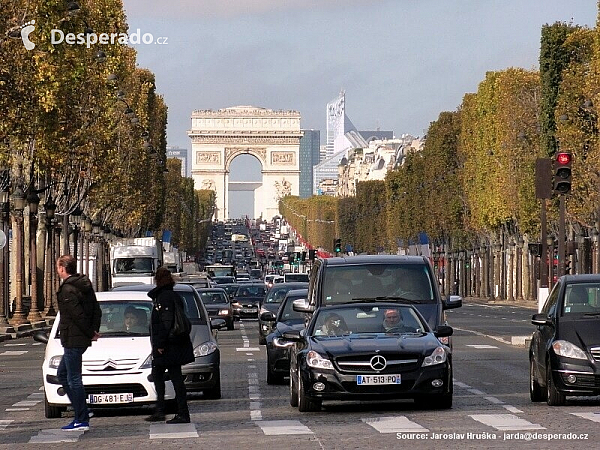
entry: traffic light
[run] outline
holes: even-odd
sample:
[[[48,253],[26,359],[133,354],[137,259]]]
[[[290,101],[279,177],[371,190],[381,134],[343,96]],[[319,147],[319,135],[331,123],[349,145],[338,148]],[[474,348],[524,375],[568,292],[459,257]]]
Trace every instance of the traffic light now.
[[[571,190],[571,185],[572,177],[571,173],[572,153],[558,152],[554,161],[554,193],[561,195],[568,194]]]
[[[316,254],[316,250],[314,249],[309,249],[309,254],[308,252],[309,258],[309,260],[314,261],[315,259]]]
[[[566,259],[565,262],[565,272],[563,272],[567,275],[571,273],[571,261],[570,259]]]
[[[302,262],[306,261],[307,253],[306,251],[303,251],[301,255],[301,260]]]
[[[339,253],[342,251],[341,246],[341,240],[340,238],[336,238],[334,242],[334,249],[335,253]]]

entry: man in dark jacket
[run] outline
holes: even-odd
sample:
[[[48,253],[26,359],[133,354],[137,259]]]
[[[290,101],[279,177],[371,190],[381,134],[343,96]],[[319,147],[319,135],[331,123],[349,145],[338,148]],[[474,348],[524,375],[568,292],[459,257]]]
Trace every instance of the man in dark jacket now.
[[[156,287],[147,294],[153,299],[153,307],[150,330],[152,349],[153,364],[152,374],[157,395],[156,409],[154,413],[145,419],[152,422],[165,420],[165,373],[167,369],[175,391],[177,406],[177,414],[171,419],[166,423],[190,423],[190,416],[186,396],[186,390],[181,366],[194,361],[193,348],[189,334],[178,336],[173,336],[172,331],[174,320],[174,310],[176,302],[185,311],[182,299],[173,289],[175,283],[169,270],[164,267],[158,267],[155,277]]]
[[[72,404],[75,415],[74,420],[68,425],[61,428],[67,431],[89,429],[89,413],[86,402],[86,395],[82,380],[82,355],[92,343],[100,337],[98,332],[101,320],[101,311],[88,276],[76,274],[76,261],[71,255],[64,255],[58,258],[56,265],[57,272],[62,281],[57,294],[60,315],[59,330],[64,353],[57,370],[57,376]]]

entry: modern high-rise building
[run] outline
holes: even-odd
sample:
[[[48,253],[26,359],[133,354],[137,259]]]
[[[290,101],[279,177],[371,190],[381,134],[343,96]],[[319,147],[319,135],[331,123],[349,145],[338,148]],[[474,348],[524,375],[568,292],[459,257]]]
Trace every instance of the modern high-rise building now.
[[[181,166],[181,177],[189,177],[190,175],[189,171],[188,156],[188,150],[184,148],[181,148],[173,146],[166,146],[166,154],[167,158],[176,158],[180,159],[182,163]]]
[[[345,92],[343,89],[337,98],[331,101],[327,105],[327,125],[326,148],[326,158],[330,158],[336,153],[343,149],[338,147],[345,134],[350,131],[356,131],[356,129],[350,120],[346,115],[345,110]]]
[[[300,139],[299,156],[299,168],[300,172],[299,181],[299,194],[300,198],[307,198],[313,195],[313,167],[320,162],[320,130],[301,130],[303,134],[302,138]]]

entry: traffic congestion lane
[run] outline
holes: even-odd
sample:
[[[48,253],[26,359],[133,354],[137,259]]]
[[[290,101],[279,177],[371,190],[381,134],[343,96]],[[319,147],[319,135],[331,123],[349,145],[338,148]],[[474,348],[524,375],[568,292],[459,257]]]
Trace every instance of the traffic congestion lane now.
[[[218,336],[222,354],[223,398],[219,400],[203,400],[200,395],[189,396],[193,429],[166,432],[143,421],[148,410],[99,412],[92,420],[92,429],[77,438],[72,448],[83,445],[99,448],[118,448],[143,445],[159,445],[163,448],[180,448],[184,446],[203,446],[213,448],[252,448],[256,447],[340,449],[353,448],[399,448],[408,446],[416,448],[513,448],[588,448],[592,440],[585,441],[559,439],[551,441],[517,439],[503,440],[504,433],[529,433],[556,432],[589,433],[589,439],[599,439],[594,412],[600,410],[600,401],[570,402],[567,407],[551,408],[544,404],[531,404],[528,400],[526,351],[480,336],[458,333],[454,340],[455,395],[453,409],[443,411],[418,408],[410,401],[373,403],[369,402],[328,402],[319,413],[300,413],[290,406],[287,385],[266,385],[266,358],[264,348],[257,346],[258,334],[257,321],[245,321],[236,324],[236,331],[219,331]],[[10,413],[3,411],[1,420],[17,419],[0,431],[0,445],[7,448],[15,444],[27,444],[27,448],[47,448],[49,444],[33,443],[42,431],[63,426],[69,419],[44,420],[42,404],[29,410]],[[36,360],[35,352],[22,354],[21,368],[31,370],[30,380],[24,380],[23,394],[39,389],[41,350]],[[428,439],[416,439],[418,432]],[[181,437],[195,433],[197,437]]]

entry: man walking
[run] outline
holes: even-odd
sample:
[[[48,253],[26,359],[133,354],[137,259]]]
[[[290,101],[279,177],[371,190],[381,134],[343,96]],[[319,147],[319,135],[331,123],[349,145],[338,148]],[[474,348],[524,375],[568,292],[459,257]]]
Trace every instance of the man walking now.
[[[89,413],[86,402],[86,395],[82,380],[82,355],[91,344],[101,336],[98,332],[102,314],[90,281],[88,277],[84,275],[76,274],[76,260],[70,255],[63,255],[57,259],[56,267],[58,275],[62,281],[57,294],[60,316],[59,331],[64,353],[57,370],[57,376],[72,404],[75,415],[73,422],[61,428],[67,431],[89,429]]]

